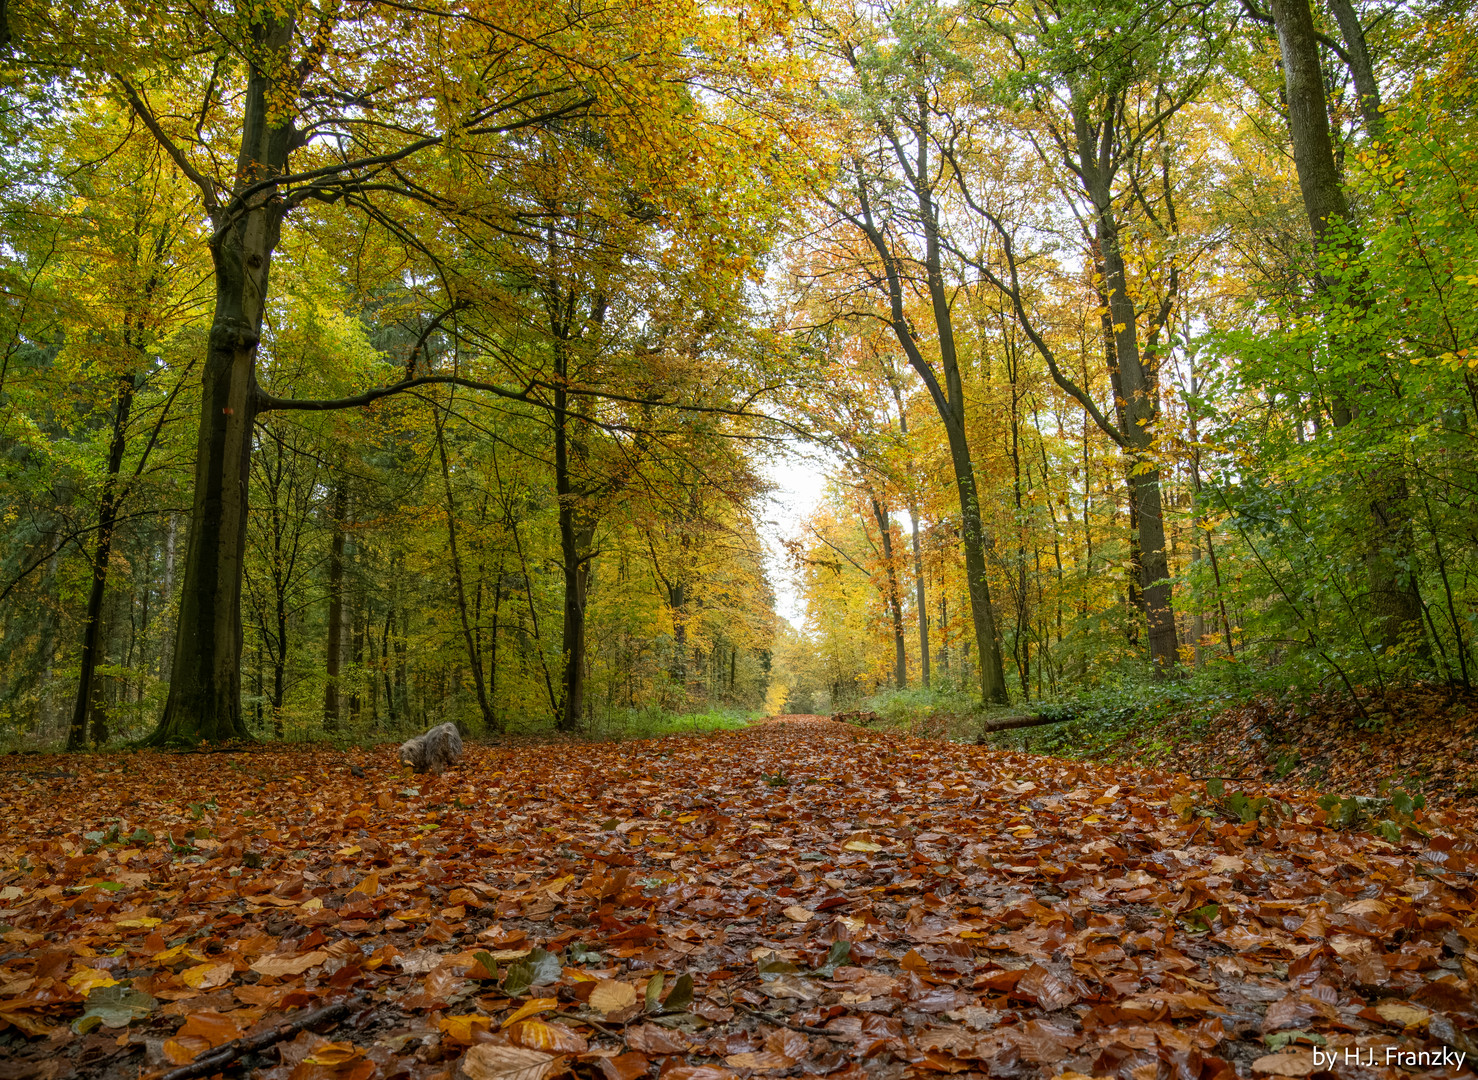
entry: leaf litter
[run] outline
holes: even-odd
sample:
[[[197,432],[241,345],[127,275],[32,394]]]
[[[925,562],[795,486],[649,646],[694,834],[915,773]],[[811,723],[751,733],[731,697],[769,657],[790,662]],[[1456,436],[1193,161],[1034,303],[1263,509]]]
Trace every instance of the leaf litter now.
[[[874,1080],[945,1075],[1015,1079],[1228,1080],[1233,1077],[1451,1075],[1478,1050],[1478,935],[1471,890],[1478,857],[1468,811],[1414,806],[1382,833],[1290,790],[1212,791],[1181,776],[908,739],[802,716],[734,732],[613,745],[470,748],[462,769],[408,785],[389,753],[265,750],[230,754],[71,757],[72,776],[12,771],[0,796],[0,1077],[254,1075],[280,1080],[398,1077],[486,1080],[726,1080],[779,1076]]]

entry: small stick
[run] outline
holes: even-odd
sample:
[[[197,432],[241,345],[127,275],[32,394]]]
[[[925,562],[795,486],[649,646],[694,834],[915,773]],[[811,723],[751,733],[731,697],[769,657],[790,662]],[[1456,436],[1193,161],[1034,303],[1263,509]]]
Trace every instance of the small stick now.
[[[741,1002],[733,1001],[731,997],[731,1004],[736,1006],[743,1011],[755,1017],[799,1032],[820,1035],[831,1035],[836,1034],[822,1028],[792,1023],[774,1015],[753,1009]]]
[[[222,1071],[240,1057],[266,1048],[295,1035],[305,1029],[329,1020],[337,1021],[366,1000],[361,994],[349,999],[324,1006],[301,1015],[295,1019],[253,1036],[244,1036],[221,1046],[190,1063],[166,1072],[159,1080],[189,1080]]]

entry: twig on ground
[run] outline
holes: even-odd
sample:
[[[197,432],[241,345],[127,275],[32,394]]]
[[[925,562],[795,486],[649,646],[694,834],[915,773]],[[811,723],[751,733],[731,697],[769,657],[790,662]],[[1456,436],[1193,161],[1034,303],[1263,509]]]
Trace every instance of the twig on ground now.
[[[245,1036],[222,1045],[192,1062],[165,1073],[159,1080],[190,1080],[222,1071],[243,1055],[259,1051],[294,1036],[299,1032],[325,1022],[339,1020],[367,1000],[362,994],[315,1009],[294,1019],[252,1036]]]
[[[822,1028],[792,1023],[772,1014],[753,1009],[741,1002],[731,1000],[731,1004],[752,1016],[799,1032],[820,1035],[831,1035],[836,1034]]]

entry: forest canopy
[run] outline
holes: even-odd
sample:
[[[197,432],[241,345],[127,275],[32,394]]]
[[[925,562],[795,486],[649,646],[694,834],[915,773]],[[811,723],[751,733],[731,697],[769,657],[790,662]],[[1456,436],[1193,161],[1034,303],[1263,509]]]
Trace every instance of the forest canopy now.
[[[1478,68],[1478,11],[1459,2],[1380,5],[1350,0],[709,3],[621,0],[610,3],[134,0],[114,5],[7,0],[0,21],[0,739],[67,747],[400,733],[451,720],[470,732],[589,731],[626,717],[714,710],[830,712],[911,687],[984,706],[1063,699],[1124,679],[1366,689],[1422,679],[1470,686],[1478,621]],[[779,525],[769,495],[798,448],[828,472],[822,501]],[[793,622],[776,613],[777,588],[799,595]]]

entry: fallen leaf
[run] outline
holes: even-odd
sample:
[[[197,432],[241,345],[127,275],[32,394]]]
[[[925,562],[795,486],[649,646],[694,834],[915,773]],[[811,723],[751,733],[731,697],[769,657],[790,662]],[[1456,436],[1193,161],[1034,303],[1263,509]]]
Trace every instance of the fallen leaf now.
[[[1264,1055],[1253,1061],[1251,1068],[1256,1073],[1299,1078],[1308,1076],[1325,1067],[1316,1065],[1312,1052],[1296,1051],[1295,1052]]]
[[[506,1028],[525,1018],[539,1013],[553,1010],[558,1007],[558,999],[545,997],[530,999],[503,1020],[500,1026]]]
[[[457,1075],[462,1080],[544,1080],[557,1058],[553,1055],[520,1047],[480,1044],[470,1048],[458,1063]]]
[[[249,969],[265,976],[292,976],[301,974],[320,965],[330,958],[326,951],[315,950],[304,954],[293,956],[276,955],[264,957],[251,965]]]
[[[590,1007],[606,1015],[621,1011],[637,1003],[638,996],[636,988],[628,983],[614,980],[603,980],[597,982],[588,999]]]

